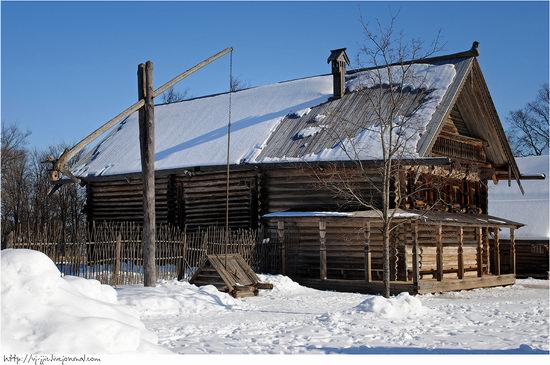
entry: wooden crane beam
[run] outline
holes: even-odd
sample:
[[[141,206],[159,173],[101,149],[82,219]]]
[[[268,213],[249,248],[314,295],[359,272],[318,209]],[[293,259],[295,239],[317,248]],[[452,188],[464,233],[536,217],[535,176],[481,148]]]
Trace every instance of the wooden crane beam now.
[[[80,151],[105,132],[127,117],[141,108],[145,105],[144,99],[140,99],[135,103],[98,128],[72,147],[64,151],[59,158],[55,159],[50,156],[46,162],[52,163],[52,168],[48,176],[51,183],[56,184],[60,183],[60,174],[62,173],[74,182],[79,182],[78,178],[72,174],[67,166],[67,162],[72,158]],[[162,94],[171,87],[185,78],[233,50],[233,47],[228,47],[178,75],[155,90],[152,97],[156,97]]]

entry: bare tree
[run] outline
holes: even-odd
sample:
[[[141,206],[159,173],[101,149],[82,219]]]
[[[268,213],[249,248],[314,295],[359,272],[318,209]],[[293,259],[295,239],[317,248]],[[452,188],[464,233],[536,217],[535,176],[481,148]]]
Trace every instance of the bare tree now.
[[[85,193],[83,188],[75,184],[64,184],[55,194],[47,195],[52,185],[49,183],[47,166],[42,163],[49,154],[57,155],[64,149],[65,145],[52,146],[43,151],[35,149],[29,151],[27,139],[31,132],[20,130],[15,124],[7,125],[2,124],[2,128],[1,171],[2,184],[1,195],[1,214],[2,238],[11,231],[26,232],[36,232],[50,226],[55,226],[67,241],[75,237],[85,223],[85,214],[83,210],[85,202]]]
[[[172,103],[182,101],[189,97],[189,91],[190,90],[186,89],[182,91],[176,91],[173,86],[163,93],[163,103]]]
[[[237,91],[245,89],[249,87],[248,83],[236,76],[232,76],[230,80],[230,91],[234,92]]]
[[[349,205],[375,211],[382,221],[383,251],[383,268],[384,296],[390,297],[390,241],[391,233],[397,226],[393,221],[397,213],[390,207],[417,206],[412,200],[417,193],[423,190],[438,191],[436,181],[431,181],[417,185],[415,180],[414,189],[404,189],[404,173],[410,169],[417,176],[428,171],[426,167],[415,166],[409,162],[409,167],[406,161],[417,156],[416,145],[420,134],[424,128],[423,110],[435,102],[428,80],[429,72],[418,65],[407,61],[427,58],[440,50],[439,36],[427,45],[418,39],[407,40],[402,32],[395,32],[396,16],[393,16],[388,26],[383,26],[378,20],[373,28],[361,19],[365,38],[365,42],[356,58],[359,66],[369,66],[366,70],[357,75],[355,80],[348,81],[348,87],[357,87],[353,91],[359,93],[366,104],[367,113],[360,118],[346,118],[340,114],[333,114],[335,118],[342,120],[338,128],[327,129],[354,167],[347,168],[335,165],[318,174],[319,184],[331,190],[338,197]],[[439,196],[432,198],[432,205],[441,204],[443,200]],[[376,164],[366,164],[365,160],[377,160]],[[370,185],[365,189],[364,184]]]
[[[548,84],[544,84],[539,90],[534,101],[528,103],[524,108],[510,112],[507,119],[510,128],[506,132],[515,156],[541,155],[548,152],[549,146],[549,100],[550,92]]]

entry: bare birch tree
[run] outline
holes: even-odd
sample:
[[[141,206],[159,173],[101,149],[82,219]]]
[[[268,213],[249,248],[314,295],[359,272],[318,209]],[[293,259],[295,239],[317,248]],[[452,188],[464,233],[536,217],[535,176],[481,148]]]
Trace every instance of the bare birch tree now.
[[[423,111],[433,103],[432,90],[426,85],[428,72],[419,72],[416,64],[406,61],[426,59],[440,50],[439,35],[428,46],[421,41],[414,39],[407,41],[403,33],[394,30],[396,17],[392,17],[388,26],[384,26],[379,22],[373,27],[361,20],[365,37],[365,42],[356,58],[359,66],[369,66],[366,70],[355,77],[362,78],[357,82],[362,86],[356,90],[350,90],[363,94],[367,112],[362,118],[346,118],[340,113],[335,113],[335,117],[343,120],[338,128],[331,128],[329,133],[338,141],[338,145],[352,163],[352,168],[343,168],[335,164],[317,176],[320,185],[331,190],[341,200],[352,206],[375,211],[381,219],[383,243],[383,267],[384,297],[390,297],[390,236],[396,225],[392,223],[396,215],[396,210],[390,208],[404,206],[417,206],[413,200],[415,194],[422,190],[439,191],[433,181],[428,184],[415,185],[414,191],[406,191],[401,184],[407,184],[402,174],[411,169],[417,177],[427,168],[406,161],[417,157],[416,143],[425,126]],[[439,197],[434,197],[432,205],[441,204],[443,200]],[[358,81],[349,80],[348,86]],[[363,189],[366,183],[369,189]]]

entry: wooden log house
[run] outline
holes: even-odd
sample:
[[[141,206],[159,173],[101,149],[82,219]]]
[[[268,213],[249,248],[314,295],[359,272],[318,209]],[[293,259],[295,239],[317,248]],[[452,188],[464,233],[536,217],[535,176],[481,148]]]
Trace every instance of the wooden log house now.
[[[375,85],[357,89],[350,86],[373,69],[346,71],[347,59],[344,49],[331,51],[332,73],[233,92],[230,167],[229,223],[231,227],[247,228],[264,226],[270,231],[272,240],[284,241],[281,272],[307,285],[326,289],[376,292],[380,287],[381,254],[379,220],[375,214],[354,202],[339,196],[318,181],[335,170],[343,172],[363,195],[378,199],[377,190],[373,185],[378,180],[380,160],[368,153],[358,157],[364,170],[358,174],[357,164],[338,149],[338,140],[332,132],[343,131],[353,136],[362,132],[369,119],[368,96],[385,85]],[[522,224],[488,215],[488,185],[503,180],[520,182],[522,178],[507,141],[478,62],[478,45],[476,41],[469,51],[408,62],[437,80],[449,80],[439,87],[416,143],[414,156],[402,161],[402,169],[393,180],[393,193],[411,195],[398,206],[391,206],[400,214],[392,242],[392,291],[430,292],[512,284],[515,279],[513,265],[505,272],[501,271],[498,236],[500,230],[517,230]],[[226,167],[227,93],[156,106],[156,218],[158,223],[169,223],[189,229],[225,224],[226,203]],[[89,221],[141,221],[143,214],[136,115],[131,115],[77,163],[71,171],[86,184],[87,194],[86,210]],[[412,89],[410,95],[433,92],[430,88]],[[497,240],[495,245],[488,246],[489,239]]]

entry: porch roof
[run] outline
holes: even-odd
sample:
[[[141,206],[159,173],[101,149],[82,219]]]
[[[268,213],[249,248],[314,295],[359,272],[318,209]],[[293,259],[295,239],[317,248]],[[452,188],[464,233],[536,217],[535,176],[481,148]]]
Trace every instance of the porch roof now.
[[[494,216],[482,214],[472,214],[430,211],[395,209],[390,211],[396,221],[410,220],[411,221],[417,221],[428,224],[436,224],[466,226],[495,226],[517,228],[524,226],[525,224]],[[311,218],[341,219],[348,218],[377,219],[381,218],[381,212],[376,210],[366,210],[362,211],[343,212],[329,211],[289,211],[275,212],[263,215],[263,218],[271,219],[284,218],[294,218],[298,219]]]

